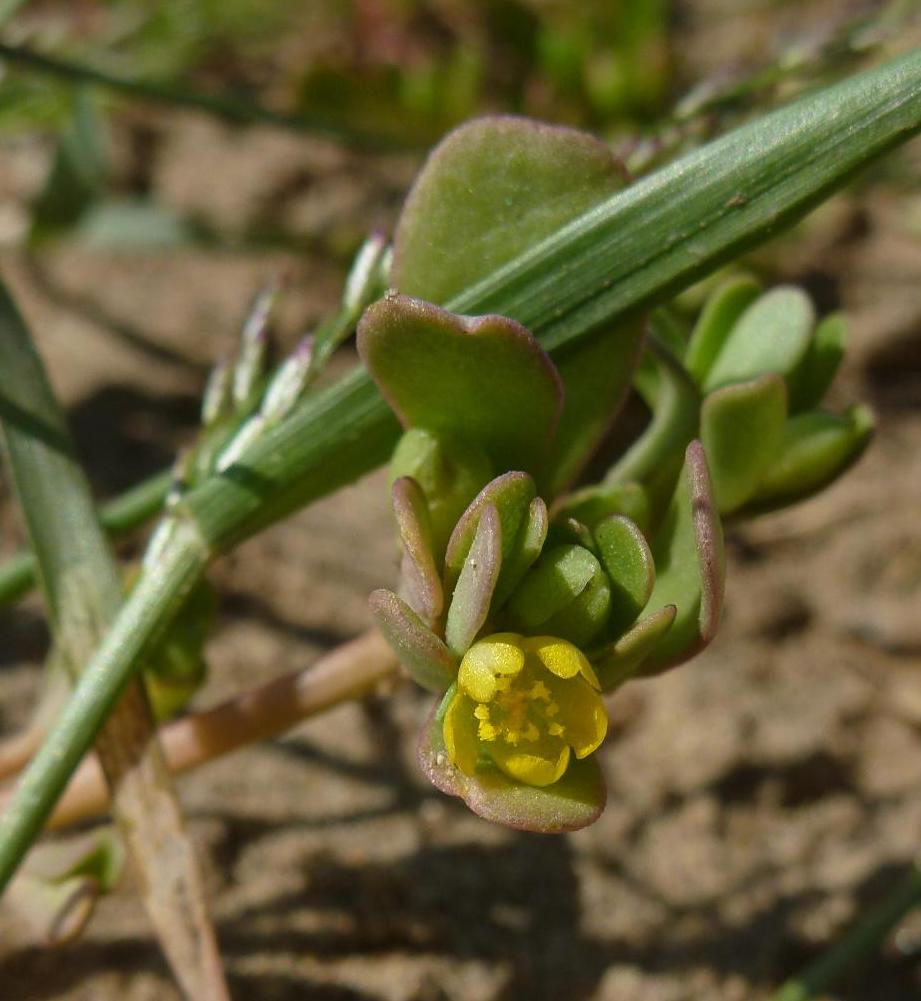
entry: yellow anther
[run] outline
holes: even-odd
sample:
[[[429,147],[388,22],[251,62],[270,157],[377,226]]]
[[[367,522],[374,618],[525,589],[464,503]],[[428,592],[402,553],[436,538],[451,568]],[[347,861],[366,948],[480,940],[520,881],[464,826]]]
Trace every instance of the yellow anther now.
[[[478,738],[483,741],[488,742],[494,741],[498,735],[498,731],[496,727],[490,723],[485,721],[480,721],[478,725],[477,734]]]
[[[551,719],[558,715],[560,709],[558,704],[554,701],[550,701],[543,711],[544,716]]]
[[[488,706],[483,704],[477,704],[474,710],[474,715],[478,720],[487,721],[490,719],[490,710]]]
[[[530,741],[536,741],[540,735],[538,728],[533,722],[529,721],[524,733],[524,739]]]
[[[529,698],[538,701],[551,702],[550,692],[546,685],[543,681],[537,680],[532,686],[528,693]]]
[[[548,733],[552,736],[562,736],[564,733],[564,729],[562,725],[558,723],[554,722],[549,724],[548,729]]]

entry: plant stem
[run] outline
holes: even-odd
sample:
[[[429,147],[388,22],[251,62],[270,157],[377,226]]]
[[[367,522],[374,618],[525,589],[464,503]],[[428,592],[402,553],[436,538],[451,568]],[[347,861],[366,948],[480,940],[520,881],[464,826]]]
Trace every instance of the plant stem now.
[[[172,473],[168,470],[155,475],[101,506],[98,516],[102,525],[111,535],[121,535],[138,527],[153,516],[160,510],[172,480]],[[24,551],[14,556],[0,566],[0,606],[13,603],[30,591],[36,582],[37,562],[32,552]]]
[[[921,52],[916,51],[747,125],[606,200],[447,305],[460,312],[499,312],[532,328],[548,349],[559,350],[671,295],[803,215],[869,161],[921,130]],[[360,368],[335,386],[307,397],[285,420],[269,429],[228,469],[191,490],[177,508],[177,535],[155,572],[145,572],[90,664],[75,694],[24,776],[20,794],[0,821],[0,888],[5,886],[51,809],[152,638],[166,626],[214,553],[228,549],[307,502],[358,478],[386,459],[399,432],[395,419]]]
[[[802,973],[789,981],[773,996],[772,1001],[809,1001],[822,993],[835,982],[851,967],[864,960],[881,946],[892,929],[911,911],[921,904],[921,860],[916,859],[903,881],[890,895],[876,906],[822,956]]]
[[[319,659],[309,668],[284,675],[260,687],[240,694],[209,710],[185,716],[162,727],[160,737],[168,767],[173,775],[181,774],[250,744],[276,736],[305,720],[347,700],[361,697],[397,670],[398,663],[390,649],[378,633],[372,631],[342,645]],[[105,812],[110,805],[105,784],[98,762],[88,757],[76,772],[49,820],[49,827],[60,828]],[[0,812],[8,805],[12,795],[8,791],[0,793]]]
[[[87,480],[77,460],[70,435],[28,331],[10,297],[0,289],[0,419],[12,477],[35,553],[55,644],[55,656],[77,685],[82,667],[110,623],[117,618],[122,597],[121,574],[98,519]],[[228,997],[212,928],[205,903],[203,881],[184,829],[181,810],[164,763],[142,681],[127,677],[117,707],[94,735],[99,759],[112,793],[115,820],[138,874],[144,902],[174,972],[188,995],[210,1001],[225,1001]]]
[[[382,151],[407,148],[397,138],[354,128],[333,119],[316,115],[294,115],[282,113],[256,104],[240,102],[221,95],[203,93],[168,82],[127,78],[114,73],[40,53],[24,46],[0,42],[0,59],[31,70],[75,83],[98,85],[152,103],[190,108],[239,124],[263,124],[291,131],[322,136],[365,150]]]

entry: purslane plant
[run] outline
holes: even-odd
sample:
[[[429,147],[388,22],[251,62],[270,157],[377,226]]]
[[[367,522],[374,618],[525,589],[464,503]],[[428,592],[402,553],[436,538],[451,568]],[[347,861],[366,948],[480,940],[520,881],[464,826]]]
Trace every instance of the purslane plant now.
[[[611,328],[625,325],[637,309],[658,303],[800,216],[860,166],[921,129],[921,56],[910,54],[730,134],[623,191],[597,190],[562,210],[545,232],[506,259],[494,255],[489,273],[439,303],[459,313],[500,313],[530,327],[562,371],[570,364],[593,376],[609,378],[611,372],[592,360],[590,347],[630,344]],[[230,466],[189,491],[174,513],[174,531],[145,571],[99,650],[89,663],[79,687],[21,781],[17,795],[0,823],[0,886],[8,880],[120,692],[211,559],[296,508],[378,465],[391,450],[398,427],[361,371],[330,388],[310,395],[261,437],[246,446]],[[495,240],[502,245],[502,203],[486,197],[496,171],[496,161],[480,173],[473,188],[458,186],[455,201],[484,198],[488,215],[499,225]],[[676,604],[676,621],[662,642],[694,636],[702,607],[700,600]],[[440,297],[405,284],[410,269],[398,246],[391,283],[403,293],[438,303]],[[661,538],[694,542],[694,533],[678,531],[691,503],[664,513]],[[419,261],[456,238],[446,217],[433,247],[420,246]],[[570,173],[563,159],[561,172],[544,187],[550,200],[567,190]],[[598,413],[590,407],[579,427],[598,432]],[[457,262],[481,252],[456,239]],[[564,412],[555,441],[566,441],[567,416],[577,413],[574,407]],[[666,576],[659,573],[651,600],[668,597],[659,587]],[[518,172],[522,183],[530,183],[528,170]],[[665,555],[659,562],[685,565]],[[540,482],[540,494],[555,494]]]
[[[741,278],[718,288],[691,332],[659,315],[646,342],[650,354],[636,381],[653,414],[649,429],[599,484],[566,494],[611,422],[635,371],[645,326],[638,318],[616,327],[556,365],[526,328],[506,316],[460,316],[418,296],[449,301],[457,283],[473,284],[553,222],[552,193],[622,183],[621,176],[591,138],[519,119],[483,119],[458,129],[435,151],[417,181],[396,233],[394,283],[416,294],[393,291],[365,313],[358,330],[359,352],[382,394],[406,428],[391,460],[393,506],[403,547],[399,594],[378,590],[370,600],[379,626],[411,675],[441,698],[419,741],[419,762],[436,786],[463,799],[480,815],[514,827],[551,832],[572,830],[595,820],[604,805],[604,782],[592,755],[607,735],[607,714],[602,696],[632,677],[657,673],[695,655],[714,636],[724,595],[721,513],[737,514],[790,502],[827,483],[861,451],[869,425],[864,416],[838,418],[815,411],[842,355],[844,323],[835,316],[816,328],[809,298],[795,288],[780,288],[762,295],[756,283]],[[492,174],[502,217],[497,226],[480,203],[463,196],[487,170]],[[457,267],[433,253],[444,212],[449,212],[459,245]],[[557,171],[566,171],[567,188],[555,187]]]

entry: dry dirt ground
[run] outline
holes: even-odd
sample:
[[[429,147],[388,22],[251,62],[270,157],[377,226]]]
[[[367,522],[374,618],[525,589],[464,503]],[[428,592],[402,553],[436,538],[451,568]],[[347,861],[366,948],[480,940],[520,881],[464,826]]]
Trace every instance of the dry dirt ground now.
[[[427,701],[407,687],[338,709],[273,742],[241,752],[182,780],[182,797],[203,856],[234,997],[265,1001],[756,1001],[823,949],[870,902],[894,887],[918,848],[921,814],[921,235],[918,197],[876,188],[837,199],[759,262],[807,283],[824,308],[842,304],[852,315],[855,347],[835,390],[836,403],[867,398],[879,414],[879,436],[857,469],[823,496],[792,511],[731,530],[728,610],[717,642],[695,662],[659,680],[625,688],[612,707],[617,722],[602,755],[610,790],[608,809],[595,827],[568,837],[525,835],[490,826],[425,786],[411,750]],[[279,325],[289,342],[335,295],[336,271],[311,256],[200,253],[101,255],[63,248],[43,253],[37,266],[10,252],[1,264],[38,336],[99,492],[108,495],[161,466],[193,427],[204,365],[228,346],[249,294],[268,273],[287,271],[291,290]],[[251,541],[214,569],[222,597],[220,623],[210,649],[212,674],[199,705],[301,665],[367,626],[366,592],[394,580],[395,550],[380,473]],[[240,134],[184,116],[172,121],[154,171],[157,188],[176,205],[194,205],[232,228],[242,205],[260,205],[268,175],[303,179],[287,208],[309,227],[339,198],[341,214],[386,222],[409,168],[397,160],[377,169],[388,178],[382,200],[380,178],[327,150],[260,130]],[[36,946],[14,914],[0,910],[0,999],[11,1001],[172,1001],[177,997],[129,883],[101,904],[84,938],[59,952]],[[46,636],[34,598],[0,618],[0,733],[11,733],[27,719]],[[921,919],[905,923],[884,952],[830,995],[838,1001],[906,1001],[921,997]],[[26,142],[2,153],[3,225],[16,229],[16,207],[41,173],[43,149]],[[5,551],[21,536],[7,500],[0,523]],[[917,145],[900,169],[918,172]]]

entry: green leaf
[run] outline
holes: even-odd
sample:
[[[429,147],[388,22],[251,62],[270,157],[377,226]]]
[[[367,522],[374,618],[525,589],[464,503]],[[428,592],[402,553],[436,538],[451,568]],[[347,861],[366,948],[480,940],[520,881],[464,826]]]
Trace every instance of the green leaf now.
[[[479,118],[454,130],[433,150],[407,198],[395,235],[392,283],[401,292],[443,305],[624,186],[626,173],[605,144],[585,133],[527,119],[503,116]]]
[[[531,501],[526,515],[507,554],[503,555],[502,566],[493,600],[493,610],[500,608],[522,579],[541,553],[548,533],[549,521],[546,503],[539,497],[534,497]]]
[[[807,353],[789,380],[791,413],[797,413],[818,407],[832,383],[845,353],[849,335],[847,318],[841,312],[824,317],[817,326]]]
[[[631,678],[643,675],[643,664],[647,657],[657,646],[673,625],[677,611],[675,605],[666,605],[657,611],[635,623],[631,629],[592,659],[603,692],[610,692]]]
[[[611,588],[599,561],[591,552],[579,545],[561,545],[547,548],[525,577],[509,601],[508,612],[513,622],[524,632],[531,635],[539,633],[560,637],[578,646],[584,646],[601,631],[607,619],[611,604]]]
[[[502,562],[502,533],[499,512],[493,504],[487,504],[480,513],[475,535],[454,588],[445,626],[445,636],[448,648],[460,658],[471,645],[488,617]]]
[[[563,392],[557,370],[531,334],[517,322],[500,316],[460,317],[429,303],[392,293],[366,311],[358,327],[358,349],[381,391],[404,425],[441,433],[480,445],[499,469],[539,468],[559,421]]]
[[[515,471],[503,474],[486,485],[474,499],[457,523],[448,543],[445,561],[445,590],[449,592],[453,590],[473,542],[482,512],[491,505],[498,509],[501,525],[502,563],[511,558],[515,550],[519,534],[529,515],[531,505],[536,495],[536,488],[533,480],[527,473]],[[507,575],[501,571],[497,591],[501,593],[507,586]],[[510,568],[509,573],[515,572]]]
[[[392,486],[392,506],[398,524],[403,550],[401,566],[401,582],[410,606],[429,626],[433,625],[442,613],[444,601],[441,579],[434,556],[431,524],[425,496],[419,484],[411,477],[400,477]]]
[[[457,663],[448,648],[425,624],[404,601],[390,591],[381,589],[373,592],[369,597],[369,604],[380,631],[402,664],[419,685],[440,695],[454,682],[457,674]]]
[[[603,776],[594,755],[581,760],[573,758],[563,776],[554,784],[542,788],[513,782],[495,767],[481,767],[475,776],[469,776],[451,764],[444,742],[441,722],[437,706],[421,733],[417,751],[420,766],[434,786],[448,795],[460,797],[472,811],[485,819],[514,829],[544,833],[561,833],[577,830],[591,824],[600,816],[606,801],[606,791]],[[454,692],[450,689],[441,705],[446,705]]]
[[[702,381],[702,389],[707,392],[734,382],[747,381],[766,373],[776,373],[787,378],[797,367],[808,351],[815,315],[811,301],[801,289],[790,286],[780,286],[764,294],[748,307],[730,331]]]
[[[647,607],[654,613],[668,605],[674,605],[677,611],[674,623],[643,664],[643,674],[655,673],[689,659],[710,642],[716,632],[723,600],[725,570],[722,531],[712,492],[706,458],[702,446],[696,441],[688,445],[684,469],[664,522],[653,543],[652,550],[657,573],[656,583]]]
[[[456,523],[480,490],[492,479],[493,473],[491,463],[483,450],[476,445],[453,436],[440,435],[421,428],[412,428],[402,435],[391,459],[390,472],[392,483],[404,476],[411,478],[419,484],[427,501],[431,525],[433,550],[439,563],[443,562],[445,549]]]
[[[860,457],[869,442],[874,426],[873,412],[863,406],[854,406],[843,417],[818,411],[797,415],[786,422],[777,460],[758,487],[758,491],[742,513],[752,514],[781,508],[810,496],[836,479]]]
[[[717,509],[724,514],[729,514],[741,507],[753,496],[781,448],[787,412],[787,394],[783,379],[777,375],[767,374],[748,382],[733,384],[712,392],[705,398],[701,411],[701,439],[709,463]]]
[[[609,579],[612,595],[612,607],[608,622],[608,628],[611,634],[617,635],[633,623],[647,603],[653,590],[656,575],[653,558],[645,538],[636,524],[626,517],[615,515],[606,519],[596,526],[593,533],[597,544],[600,559]]]
[[[573,517],[590,528],[611,515],[618,514],[628,517],[645,531],[649,528],[651,521],[649,500],[645,490],[640,484],[634,482],[618,483],[607,486],[603,484],[585,487],[564,497],[558,508],[558,518]]]
[[[748,307],[753,304],[761,292],[761,284],[747,276],[733,276],[718,286],[708,298],[693,330],[684,357],[684,362],[687,370],[699,384],[703,383],[709,371],[733,328]]]

